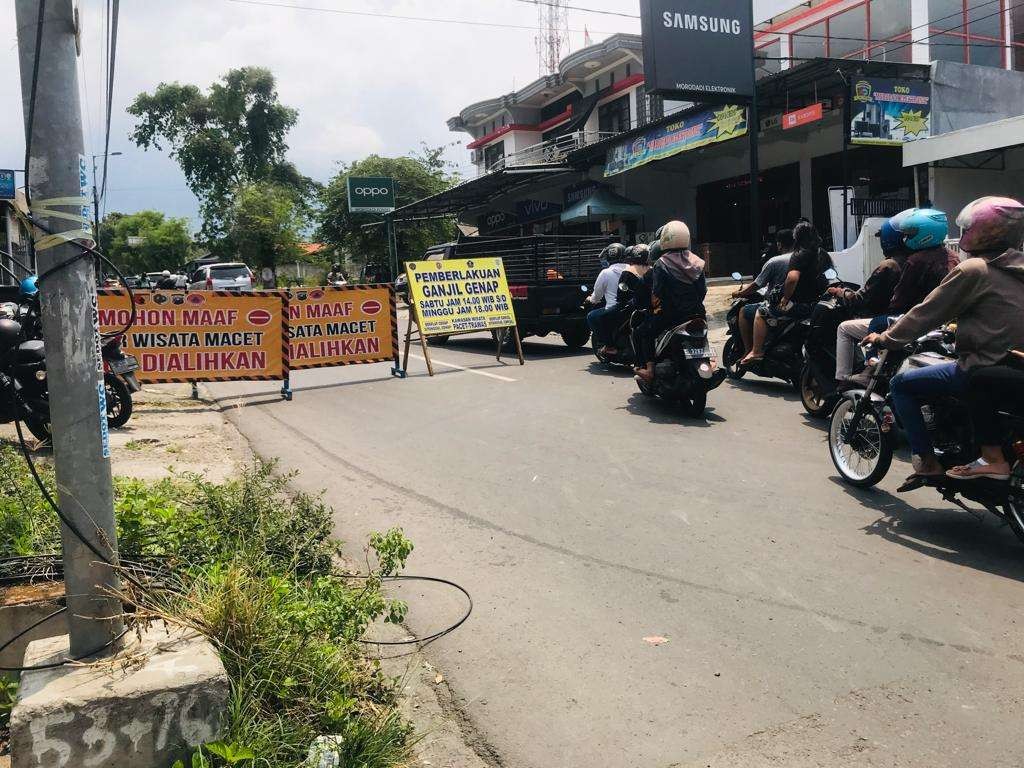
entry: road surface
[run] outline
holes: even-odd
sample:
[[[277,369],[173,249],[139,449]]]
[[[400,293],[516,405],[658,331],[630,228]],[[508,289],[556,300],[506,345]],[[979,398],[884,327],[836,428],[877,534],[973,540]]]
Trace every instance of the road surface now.
[[[412,359],[408,380],[391,379],[383,365],[303,372],[293,376],[294,402],[282,403],[268,383],[214,385],[212,391],[259,453],[300,471],[299,486],[323,490],[337,512],[338,533],[357,551],[368,532],[400,524],[416,544],[408,572],[452,578],[472,592],[476,611],[462,628],[425,651],[447,678],[476,738],[508,768],[722,766],[1024,766],[1024,585],[1024,547],[993,518],[956,511],[928,489],[899,497],[892,492],[909,468],[898,460],[877,492],[858,492],[839,484],[828,456],[822,424],[806,418],[792,389],[766,380],[728,381],[710,396],[706,420],[694,421],[638,394],[630,375],[604,371],[587,353],[571,353],[553,339],[527,341],[527,365],[496,363],[486,337],[460,337],[434,351],[438,375],[429,379],[421,359]],[[462,603],[441,588],[404,588],[412,630],[425,635],[459,616]]]

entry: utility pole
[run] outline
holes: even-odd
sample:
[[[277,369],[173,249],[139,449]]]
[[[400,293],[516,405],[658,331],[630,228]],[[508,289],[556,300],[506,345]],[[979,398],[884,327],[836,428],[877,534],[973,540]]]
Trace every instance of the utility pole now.
[[[96,277],[92,258],[80,258],[40,281],[43,335],[46,347],[54,459],[59,500],[63,513],[108,561],[116,563],[117,549],[102,370],[96,314]],[[36,231],[37,268],[41,274],[81,253],[68,239],[88,239],[88,189],[84,180],[84,147],[76,66],[76,33],[71,0],[15,0],[26,138],[30,145],[27,178],[33,216],[49,229],[65,236],[54,238]],[[71,656],[84,656],[104,647],[122,632],[122,604],[108,593],[120,587],[118,575],[62,524],[61,532]],[[35,95],[31,126],[29,116],[33,87]],[[42,28],[38,52],[36,46],[41,12]]]

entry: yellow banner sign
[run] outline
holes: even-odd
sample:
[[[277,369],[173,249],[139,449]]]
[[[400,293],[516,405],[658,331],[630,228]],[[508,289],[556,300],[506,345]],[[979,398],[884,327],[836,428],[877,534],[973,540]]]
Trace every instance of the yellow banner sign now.
[[[415,308],[420,329],[425,336],[446,335],[511,327],[516,324],[514,312],[502,260],[494,257],[481,257],[467,260],[453,260],[406,262],[410,301]]]
[[[286,294],[266,292],[246,294],[212,291],[185,292],[171,291],[135,292],[135,319],[124,339],[124,351],[137,357],[140,367],[136,374],[140,381],[155,383],[201,381],[264,380],[284,379],[288,375]],[[132,322],[131,306],[126,290],[104,290],[98,292],[100,329],[104,333],[116,332]]]
[[[397,337],[396,306],[393,287],[385,285],[298,289],[289,291],[288,311],[290,335],[290,368],[299,369],[391,361],[397,359]]]

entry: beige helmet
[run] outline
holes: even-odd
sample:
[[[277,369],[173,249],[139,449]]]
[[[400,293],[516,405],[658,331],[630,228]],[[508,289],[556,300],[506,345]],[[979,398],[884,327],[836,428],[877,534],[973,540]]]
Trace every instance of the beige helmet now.
[[[675,220],[667,223],[662,227],[660,237],[660,244],[662,252],[673,250],[689,250],[691,243],[691,236],[690,231],[686,224],[681,221]]]

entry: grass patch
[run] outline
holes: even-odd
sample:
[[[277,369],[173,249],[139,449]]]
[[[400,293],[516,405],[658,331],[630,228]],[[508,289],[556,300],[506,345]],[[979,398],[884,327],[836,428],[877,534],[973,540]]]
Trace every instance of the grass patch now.
[[[289,476],[275,475],[272,464],[257,462],[232,481],[213,484],[196,475],[180,475],[156,482],[119,478],[114,483],[120,554],[126,560],[157,562],[173,570],[177,591],[135,595],[138,619],[162,618],[199,631],[217,647],[232,685],[221,741],[202,748],[192,764],[212,767],[235,764],[275,768],[301,766],[317,736],[338,736],[340,765],[373,768],[406,766],[414,739],[410,725],[397,713],[394,682],[382,673],[378,663],[366,657],[360,640],[371,621],[402,621],[406,606],[383,595],[381,581],[402,569],[413,547],[398,528],[372,537],[367,547],[376,565],[361,579],[346,578],[335,565],[341,543],[331,538],[332,510],[318,497],[289,491]],[[0,505],[0,557],[59,551],[59,529],[15,450],[0,446],[0,480],[5,486]],[[44,480],[53,487],[52,471],[40,463]]]

